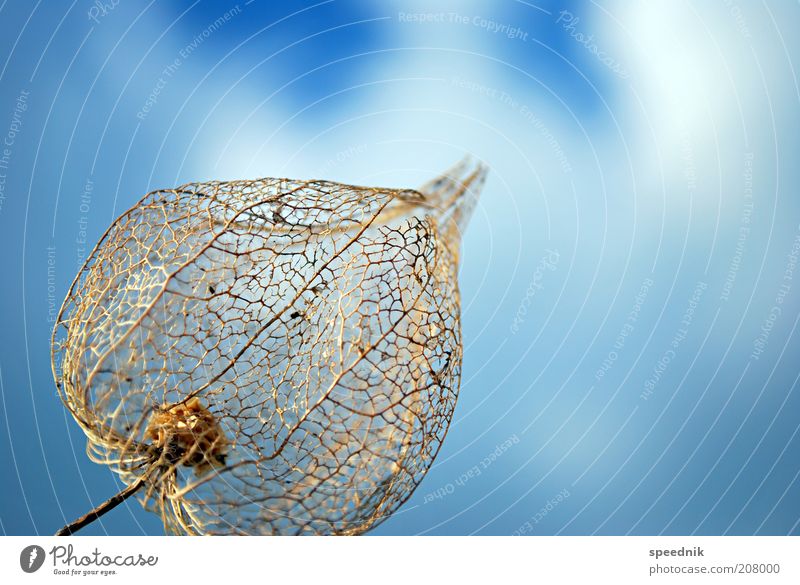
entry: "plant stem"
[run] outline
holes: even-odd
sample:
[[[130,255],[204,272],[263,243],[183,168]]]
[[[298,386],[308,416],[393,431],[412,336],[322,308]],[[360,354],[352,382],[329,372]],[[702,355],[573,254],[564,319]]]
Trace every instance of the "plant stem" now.
[[[55,536],[68,536],[73,534],[82,528],[96,520],[123,502],[139,490],[144,484],[146,477],[146,473],[121,491],[87,513],[74,521],[68,524],[55,533]]]

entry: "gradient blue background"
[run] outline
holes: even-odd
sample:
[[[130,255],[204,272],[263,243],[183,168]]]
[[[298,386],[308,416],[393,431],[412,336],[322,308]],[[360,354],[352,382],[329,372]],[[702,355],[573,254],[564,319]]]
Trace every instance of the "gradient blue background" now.
[[[53,316],[79,266],[81,222],[93,244],[112,220],[150,190],[196,180],[282,176],[395,186],[416,186],[469,152],[486,162],[491,174],[465,240],[461,277],[465,350],[463,383],[454,421],[438,459],[411,499],[373,534],[799,534],[800,515],[799,271],[785,273],[800,233],[800,94],[795,67],[800,59],[800,8],[795,1],[753,3],[476,1],[286,2],[119,2],[89,18],[94,2],[34,2],[6,0],[0,4],[0,141],[15,127],[0,211],[2,342],[0,357],[2,491],[0,529],[4,534],[48,534],[120,489],[116,476],[86,459],[84,437],[59,403],[50,371],[49,342]],[[161,534],[160,521],[131,501],[85,531],[96,534]],[[678,331],[698,283],[706,284],[690,325],[647,400],[641,394]],[[166,67],[177,61],[148,114],[137,118]],[[409,22],[401,13],[444,13],[439,22]],[[766,322],[772,325],[762,354],[753,358],[754,343]],[[635,307],[641,310],[621,345],[616,339]],[[489,29],[488,21],[520,29],[512,37]],[[29,92],[26,110],[13,122],[20,92]],[[557,251],[558,261],[537,270],[547,250]],[[233,8],[229,21],[204,35],[215,20]],[[648,278],[653,282],[642,301],[635,298]],[[615,351],[604,377],[595,374]],[[92,200],[80,201],[89,180]],[[620,65],[615,72],[596,53]],[[55,247],[48,276],[48,248]]]

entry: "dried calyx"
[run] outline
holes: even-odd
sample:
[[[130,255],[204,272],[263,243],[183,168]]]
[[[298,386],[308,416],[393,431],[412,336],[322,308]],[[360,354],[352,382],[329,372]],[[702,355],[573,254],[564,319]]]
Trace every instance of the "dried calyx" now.
[[[433,463],[452,419],[460,382],[462,350],[458,274],[461,238],[487,171],[483,164],[466,161],[415,190],[349,185],[330,181],[269,178],[241,181],[193,183],[152,192],[114,222],[91,253],[72,286],[58,318],[53,337],[53,370],[63,402],[89,438],[89,457],[115,470],[129,487],[94,514],[64,528],[69,534],[140,489],[143,503],[161,516],[167,531],[183,534],[362,534],[388,517],[409,497]]]

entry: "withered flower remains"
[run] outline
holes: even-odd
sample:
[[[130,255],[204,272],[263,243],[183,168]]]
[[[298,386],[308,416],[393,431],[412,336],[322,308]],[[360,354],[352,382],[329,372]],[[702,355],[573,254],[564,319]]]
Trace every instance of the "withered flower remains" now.
[[[60,533],[70,534],[134,493],[161,516],[168,532],[184,534],[360,534],[384,520],[410,496],[437,454],[452,417],[459,385],[462,353],[457,276],[460,238],[485,175],[484,166],[466,161],[417,190],[351,186],[328,181],[275,179],[196,183],[150,193],[109,227],[74,281],[59,316],[53,339],[53,370],[62,400],[88,437],[89,457],[114,469],[128,488]]]

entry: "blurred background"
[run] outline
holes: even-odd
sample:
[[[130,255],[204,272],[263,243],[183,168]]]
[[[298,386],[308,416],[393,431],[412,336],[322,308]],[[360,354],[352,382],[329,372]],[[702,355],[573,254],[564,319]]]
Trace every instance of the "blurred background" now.
[[[489,179],[464,240],[461,273],[465,351],[462,388],[451,430],[433,467],[408,502],[371,534],[800,534],[800,399],[798,358],[800,305],[799,88],[795,66],[800,60],[800,6],[795,2],[621,2],[470,1],[158,2],[107,0],[49,3],[6,0],[0,6],[0,247],[2,251],[0,368],[2,488],[0,530],[5,534],[49,534],[121,489],[113,473],[87,460],[84,437],[57,397],[50,368],[50,334],[60,305],[82,261],[111,222],[149,191],[193,181],[270,177],[315,178],[382,186],[415,187],[470,153],[490,167]],[[161,521],[131,500],[85,530],[90,534],[162,534]]]

